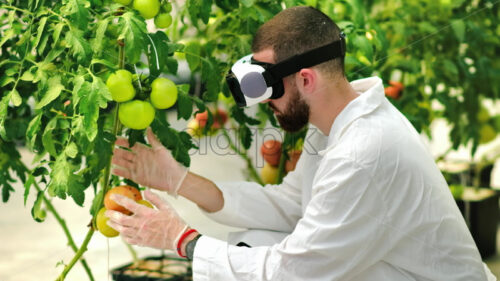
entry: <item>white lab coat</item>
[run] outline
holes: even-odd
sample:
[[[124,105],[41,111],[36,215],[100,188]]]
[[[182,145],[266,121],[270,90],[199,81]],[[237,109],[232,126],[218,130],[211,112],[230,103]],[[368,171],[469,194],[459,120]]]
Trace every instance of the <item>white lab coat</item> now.
[[[252,280],[310,280],[403,281],[407,280],[468,281],[488,281],[485,268],[470,233],[441,173],[415,130],[403,115],[385,98],[381,79],[374,77],[352,82],[354,89],[362,94],[346,106],[336,119],[327,137],[317,130],[310,130],[295,171],[288,174],[282,184],[261,186],[250,182],[216,183],[223,193],[225,201],[223,209],[208,216],[224,224],[251,229],[259,229],[291,233],[279,242],[271,246],[238,247],[204,235],[198,241],[194,253],[193,280]]]

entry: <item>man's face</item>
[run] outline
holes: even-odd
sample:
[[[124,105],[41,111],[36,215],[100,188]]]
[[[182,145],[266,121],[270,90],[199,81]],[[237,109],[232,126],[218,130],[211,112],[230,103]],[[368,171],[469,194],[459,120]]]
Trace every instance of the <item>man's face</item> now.
[[[293,75],[283,79],[284,85],[284,95],[278,99],[269,99],[265,101],[273,111],[281,127],[286,131],[291,132],[295,132],[300,130],[309,122],[310,108],[306,101],[302,99],[301,95],[298,89]],[[266,50],[253,54],[253,59],[263,62],[270,63],[274,63],[273,51],[270,49],[266,49]]]

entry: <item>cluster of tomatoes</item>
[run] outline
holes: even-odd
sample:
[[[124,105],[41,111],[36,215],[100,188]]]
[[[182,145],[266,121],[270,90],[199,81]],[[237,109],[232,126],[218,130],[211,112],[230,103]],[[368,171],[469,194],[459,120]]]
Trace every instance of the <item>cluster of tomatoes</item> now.
[[[106,210],[112,210],[120,212],[127,215],[132,215],[131,211],[118,204],[114,201],[109,198],[113,194],[117,194],[125,196],[135,201],[140,204],[150,208],[154,207],[147,201],[143,199],[141,194],[139,190],[131,186],[125,185],[121,185],[123,186],[118,186],[111,189],[105,194],[104,201],[104,206],[99,211],[96,217],[96,224],[97,228],[104,236],[109,237],[115,237],[119,235],[119,232],[114,229],[107,224],[108,219],[104,214]]]
[[[166,109],[174,105],[177,100],[178,93],[177,87],[174,82],[167,78],[160,77],[153,80],[151,86],[150,101],[146,101],[135,99],[136,93],[133,83],[133,75],[127,70],[121,69],[110,75],[106,82],[108,88],[114,101],[121,103],[119,109],[119,121],[125,126],[132,129],[140,130],[145,129],[151,124],[154,119],[155,113],[155,109]]]
[[[261,177],[264,183],[269,184],[273,184],[277,182],[278,176],[278,168],[282,154],[282,142],[275,140],[266,140],[262,145],[260,149],[261,154],[265,162],[264,166],[261,170]],[[294,170],[297,162],[300,156],[302,151],[298,149],[295,149],[288,151],[288,158],[285,163],[285,172],[289,172]]]
[[[154,0],[114,0],[114,2],[127,6],[130,5],[142,15],[145,19],[149,19],[154,18],[154,23],[157,28],[166,28],[170,26],[172,22],[172,17],[170,14],[172,7],[171,3],[166,1]]]
[[[187,133],[194,137],[200,137],[203,135],[203,131],[206,126],[208,122],[208,111],[204,111],[196,114],[194,118],[189,121],[187,125]],[[216,133],[218,129],[221,129],[228,120],[228,115],[225,110],[218,108],[217,110],[211,111],[213,119],[213,123],[208,132],[208,135],[212,135]]]

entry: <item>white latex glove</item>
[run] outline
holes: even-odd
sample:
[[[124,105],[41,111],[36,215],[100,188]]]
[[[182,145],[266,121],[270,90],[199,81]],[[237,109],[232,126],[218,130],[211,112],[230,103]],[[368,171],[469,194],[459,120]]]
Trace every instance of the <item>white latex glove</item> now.
[[[120,232],[120,234],[125,241],[130,244],[168,250],[176,250],[178,241],[183,233],[188,229],[187,224],[183,221],[172,207],[158,196],[149,190],[145,190],[145,198],[153,204],[158,209],[153,209],[137,203],[129,198],[122,195],[115,194],[111,195],[110,199],[130,210],[134,214],[129,216],[116,211],[108,210],[104,213],[109,219],[107,223],[109,226]]]
[[[114,144],[131,150],[127,150],[116,146],[114,150],[112,162],[115,166],[112,171],[113,174],[127,178],[141,185],[165,191],[174,196],[176,196],[181,185],[188,172],[187,168],[177,162],[173,157],[170,151],[166,149],[156,137],[150,127],[147,130],[147,138],[151,148],[138,142],[131,148],[126,138],[119,137]]]

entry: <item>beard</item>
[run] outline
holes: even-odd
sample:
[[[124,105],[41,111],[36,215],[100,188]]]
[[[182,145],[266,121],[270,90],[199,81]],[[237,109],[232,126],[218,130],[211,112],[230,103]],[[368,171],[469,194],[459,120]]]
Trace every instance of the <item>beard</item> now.
[[[298,90],[295,88],[290,92],[291,96],[289,101],[284,112],[281,112],[275,108],[272,104],[268,105],[277,111],[276,117],[279,123],[283,130],[293,133],[298,131],[304,127],[309,121],[310,112],[310,108],[308,104],[301,98]]]

